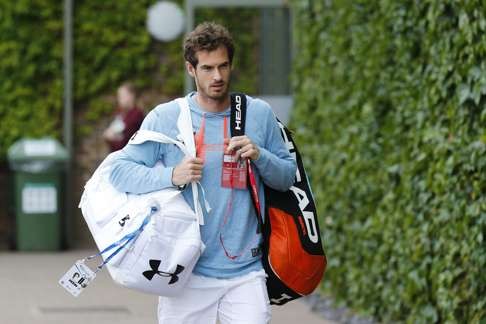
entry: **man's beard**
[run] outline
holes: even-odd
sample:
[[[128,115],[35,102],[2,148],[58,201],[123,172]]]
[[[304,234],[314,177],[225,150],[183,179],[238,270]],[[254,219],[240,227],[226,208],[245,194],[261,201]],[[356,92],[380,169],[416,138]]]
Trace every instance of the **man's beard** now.
[[[221,102],[225,100],[226,100],[227,96],[228,98],[230,81],[229,79],[228,82],[224,82],[223,84],[223,88],[224,88],[221,92],[217,92],[215,95],[211,94],[211,86],[209,86],[207,91],[205,91],[203,87],[200,87],[198,80],[196,76],[195,80],[198,88],[202,90],[204,96],[205,96],[210,99]]]
[[[215,95],[211,95],[208,93],[206,93],[206,97],[207,96],[211,99],[218,101],[222,101],[225,100],[228,95],[228,86],[226,85],[223,91],[218,93]]]

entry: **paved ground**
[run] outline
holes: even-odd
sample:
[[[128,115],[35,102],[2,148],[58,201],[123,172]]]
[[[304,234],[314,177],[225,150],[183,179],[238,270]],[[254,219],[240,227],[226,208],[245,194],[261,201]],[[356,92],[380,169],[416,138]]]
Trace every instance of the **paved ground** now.
[[[77,298],[72,297],[59,286],[58,280],[72,265],[77,260],[94,252],[92,250],[77,251],[54,253],[0,253],[0,323],[5,324],[103,324],[156,323],[156,297],[139,293],[122,288],[114,284],[105,270],[101,272],[87,290]],[[324,320],[310,311],[307,305],[299,301],[294,301],[282,307],[274,307],[272,324],[332,324],[333,322]]]

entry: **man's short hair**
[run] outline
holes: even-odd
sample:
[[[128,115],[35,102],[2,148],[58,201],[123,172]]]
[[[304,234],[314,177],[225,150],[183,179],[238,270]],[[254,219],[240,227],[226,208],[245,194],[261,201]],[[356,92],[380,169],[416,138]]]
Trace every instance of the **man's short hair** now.
[[[233,40],[228,30],[223,26],[213,22],[203,22],[197,26],[194,30],[187,35],[184,40],[184,59],[194,67],[198,65],[198,60],[196,54],[199,51],[213,51],[217,49],[221,46],[225,46],[226,47],[230,63],[232,63],[234,52],[234,45]]]

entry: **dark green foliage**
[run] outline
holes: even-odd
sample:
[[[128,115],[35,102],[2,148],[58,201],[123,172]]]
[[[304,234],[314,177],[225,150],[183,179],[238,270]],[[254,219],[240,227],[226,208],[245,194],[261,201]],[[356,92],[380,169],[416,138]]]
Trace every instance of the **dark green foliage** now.
[[[41,136],[55,133],[60,124],[59,115],[62,108],[62,34],[62,6],[56,5],[57,1],[48,0],[36,1],[20,0],[16,1],[0,1],[0,137],[0,156],[4,158],[7,148],[22,135]]]
[[[76,0],[74,11],[74,107],[77,116],[82,111],[87,123],[75,125],[75,140],[90,131],[97,120],[111,112],[113,107],[105,98],[106,94],[112,94],[121,83],[127,80],[133,81],[142,89],[155,91],[170,97],[183,95],[184,67],[182,55],[182,37],[169,43],[156,42],[149,36],[145,24],[147,9],[155,1],[141,0],[134,1],[126,0],[110,1]],[[63,2],[58,0],[20,0],[12,1],[2,0],[0,6],[0,159],[5,159],[6,150],[16,140],[23,136],[38,137],[48,135],[60,137],[62,129],[63,87]],[[239,19],[233,19],[236,11],[213,9],[197,11],[197,20],[214,19],[226,24],[237,40],[235,89],[251,93],[255,92],[257,68],[254,59],[258,41],[243,33],[252,31],[258,18],[254,11],[246,9],[238,11]]]
[[[112,111],[113,107],[104,100],[100,95],[114,92],[122,81],[131,80],[141,87],[149,86],[160,90],[162,82],[150,82],[156,73],[157,63],[157,56],[166,54],[153,50],[156,46],[147,31],[145,23],[147,8],[153,1],[97,1],[84,0],[75,2],[74,15],[74,93],[77,109],[87,109],[86,120],[93,122]],[[90,131],[91,124],[78,130],[78,136]],[[170,48],[174,45],[170,43],[166,46]],[[179,86],[183,85],[181,80]]]
[[[293,0],[297,54],[295,58],[293,79],[296,105],[293,116],[293,124],[306,159],[317,200],[329,263],[324,289],[353,308],[385,322],[400,321],[411,323],[477,323],[486,317],[486,251],[484,241],[486,218],[486,3],[480,0],[462,1],[445,0],[441,1],[325,1]]]

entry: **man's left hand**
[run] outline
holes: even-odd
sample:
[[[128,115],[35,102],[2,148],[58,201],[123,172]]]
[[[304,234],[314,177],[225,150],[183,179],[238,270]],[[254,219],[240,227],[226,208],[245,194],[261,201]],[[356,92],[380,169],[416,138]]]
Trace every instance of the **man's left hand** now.
[[[225,139],[225,145],[227,145],[226,151],[227,155],[234,151],[237,159],[242,158],[249,158],[253,161],[259,159],[260,151],[257,145],[253,143],[249,137],[245,135],[241,136],[236,136],[229,139]]]

